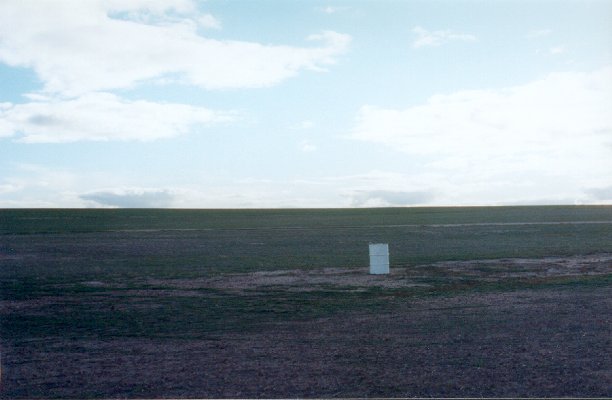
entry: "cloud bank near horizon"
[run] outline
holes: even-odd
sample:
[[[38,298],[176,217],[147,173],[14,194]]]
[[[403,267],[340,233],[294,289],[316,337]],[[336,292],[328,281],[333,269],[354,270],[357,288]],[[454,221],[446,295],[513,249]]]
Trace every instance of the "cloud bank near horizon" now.
[[[527,202],[556,196],[560,199],[577,197],[577,190],[588,192],[592,187],[606,187],[612,180],[612,105],[612,67],[606,67],[590,73],[552,73],[542,79],[518,86],[495,90],[472,90],[432,96],[425,103],[405,109],[392,109],[364,105],[359,111],[350,139],[386,146],[391,151],[403,152],[419,162],[422,175],[429,176],[430,185],[456,194],[457,199],[471,197],[470,203],[477,203],[478,199],[501,203],[513,193],[524,193],[523,201]]]

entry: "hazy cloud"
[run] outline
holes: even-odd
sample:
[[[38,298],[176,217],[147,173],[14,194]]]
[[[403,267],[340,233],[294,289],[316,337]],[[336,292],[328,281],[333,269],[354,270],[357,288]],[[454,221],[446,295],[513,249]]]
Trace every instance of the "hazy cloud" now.
[[[426,204],[432,201],[434,197],[432,192],[424,191],[414,191],[416,192],[406,191],[376,190],[367,191],[363,190],[353,192],[352,197],[352,206],[360,207],[375,206],[405,206]]]
[[[310,141],[306,140],[302,140],[299,145],[301,151],[306,152],[313,152],[317,150],[317,146],[311,143]]]
[[[107,191],[101,191],[93,192],[81,195],[80,198],[87,201],[91,201],[103,206],[126,208],[161,208],[171,206],[175,196],[169,190],[149,189],[127,189],[129,190]]]
[[[550,35],[553,31],[550,29],[537,29],[529,31],[526,35],[526,37],[530,39],[542,37]]]
[[[416,36],[412,43],[412,47],[417,48],[431,46],[439,46],[447,42],[454,41],[475,41],[476,39],[475,35],[454,32],[450,30],[443,30],[429,31],[419,26],[417,26],[411,30]]]
[[[22,163],[12,165],[3,171],[3,175],[0,179],[0,207],[27,207],[31,208],[44,207],[81,207],[83,202],[75,198],[73,190],[80,180],[77,174],[72,171],[47,165]]]
[[[326,31],[307,37],[315,45],[300,47],[281,45],[266,45],[254,42],[210,39],[201,35],[198,29],[219,27],[220,23],[211,15],[199,12],[195,2],[186,0],[148,1],[47,1],[24,0],[0,2],[0,61],[12,66],[32,68],[44,84],[45,92],[73,96],[77,96],[88,92],[130,88],[144,81],[154,81],[170,76],[176,81],[209,89],[260,87],[273,85],[293,76],[302,70],[324,71],[325,67],[335,63],[339,55],[346,51],[351,40],[350,36],[332,31]]]
[[[333,14],[337,13],[341,11],[344,11],[349,9],[349,7],[341,6],[324,6],[326,7],[322,7],[318,8],[318,10],[326,14]]]
[[[549,54],[553,55],[557,55],[562,54],[566,52],[566,50],[565,46],[561,45],[559,45],[557,46],[551,47],[549,50]]]
[[[315,123],[313,121],[309,120],[305,120],[290,126],[290,129],[297,130],[304,130],[313,128],[315,125]]]
[[[0,194],[3,194],[17,192],[23,189],[24,188],[24,184],[15,182],[16,183],[4,183],[0,184]]]
[[[593,197],[597,200],[602,201],[612,201],[612,186],[607,186],[609,187],[594,188],[589,190],[587,190],[587,195],[588,194]]]

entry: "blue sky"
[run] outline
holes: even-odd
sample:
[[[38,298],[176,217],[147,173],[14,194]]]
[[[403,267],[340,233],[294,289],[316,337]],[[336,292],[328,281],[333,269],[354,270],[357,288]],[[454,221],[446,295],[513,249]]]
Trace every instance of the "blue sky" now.
[[[0,3],[0,207],[188,207],[193,208],[410,206],[536,204],[612,204],[612,1],[205,1],[170,0],[8,1]]]

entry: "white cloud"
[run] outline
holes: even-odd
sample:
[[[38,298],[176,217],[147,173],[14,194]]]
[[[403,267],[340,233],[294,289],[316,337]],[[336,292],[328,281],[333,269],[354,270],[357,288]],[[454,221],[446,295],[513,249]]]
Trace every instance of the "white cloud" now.
[[[114,140],[150,140],[171,137],[187,132],[193,125],[205,125],[229,121],[236,117],[233,113],[216,112],[205,108],[188,105],[166,103],[162,104],[146,101],[127,101],[108,93],[92,93],[68,100],[36,96],[36,101],[16,105],[5,103],[0,106],[0,137],[18,135],[21,141],[30,143],[69,142],[85,140],[101,141]]]
[[[537,29],[529,31],[526,35],[526,38],[531,39],[543,37],[550,35],[553,31],[550,29]]]
[[[318,10],[326,14],[333,14],[349,9],[349,7],[339,6],[327,6],[323,7],[319,7]]]
[[[336,62],[338,56],[347,50],[351,36],[329,31],[310,36],[308,40],[317,42],[315,46],[297,47],[278,45],[265,45],[253,42],[209,39],[199,34],[198,27],[216,28],[221,24],[211,15],[198,12],[195,2],[187,0],[166,0],[110,1],[106,0],[42,2],[41,1],[0,2],[0,61],[9,65],[32,68],[44,84],[44,92],[73,96],[94,91],[105,91],[132,87],[144,81],[157,80],[170,76],[182,82],[208,89],[263,87],[273,85],[293,76],[302,70],[322,70]]]
[[[365,106],[360,109],[356,125],[350,138],[382,144],[409,154],[421,163],[421,174],[427,174],[432,186],[446,194],[437,198],[446,204],[522,201],[534,201],[541,199],[581,198],[585,196],[585,188],[606,186],[612,179],[612,106],[612,66],[590,73],[553,73],[542,79],[524,85],[497,90],[473,90],[433,96],[425,104],[401,110]]]
[[[562,54],[566,52],[566,50],[565,46],[561,45],[559,45],[557,46],[551,47],[549,50],[549,54],[553,55],[557,55]]]
[[[477,40],[474,35],[454,32],[450,30],[443,30],[429,31],[419,26],[412,29],[412,31],[417,36],[412,43],[412,47],[417,48],[432,46],[438,46],[451,41],[473,41]]]
[[[210,14],[204,14],[197,18],[198,25],[204,28],[211,29],[221,29],[222,25],[220,21],[216,18]]]
[[[313,128],[315,125],[315,123],[313,121],[309,120],[305,120],[290,126],[290,129],[297,130],[305,130]]]
[[[311,142],[307,140],[304,140],[300,142],[299,146],[302,152],[313,152],[317,150],[318,149],[316,145],[312,144]]]
[[[336,7],[328,6],[320,8],[321,11],[327,14],[332,14],[336,12],[337,11]]]

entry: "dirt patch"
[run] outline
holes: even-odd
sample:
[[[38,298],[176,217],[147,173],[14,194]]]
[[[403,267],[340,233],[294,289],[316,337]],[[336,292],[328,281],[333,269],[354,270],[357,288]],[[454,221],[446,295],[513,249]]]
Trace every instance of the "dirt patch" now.
[[[415,268],[423,268],[432,267],[457,273],[482,276],[487,279],[495,279],[511,277],[543,277],[606,274],[612,272],[612,254],[603,254],[585,255],[566,257],[551,257],[532,259],[517,258],[511,259],[441,262],[425,266],[419,266]]]
[[[436,276],[444,276],[449,279],[464,277],[473,277],[488,281],[493,281],[518,277],[527,278],[607,274],[612,272],[612,253],[566,257],[551,257],[536,259],[525,259],[521,258],[494,260],[452,261],[412,266],[392,266],[390,275],[370,275],[367,268],[330,268],[306,270],[302,269],[266,271],[237,274],[230,274],[209,278],[181,279],[146,279],[143,284],[178,289],[214,289],[238,292],[251,291],[268,288],[281,287],[288,291],[309,291],[333,288],[356,291],[371,287],[390,288],[430,287],[422,280]]]
[[[164,280],[156,279],[148,279],[143,282],[147,285],[169,287],[180,289],[214,289],[235,292],[251,291],[280,287],[288,291],[311,291],[328,289],[333,286],[338,289],[351,290],[362,290],[368,287],[377,287],[394,288],[424,286],[430,285],[407,281],[407,275],[398,271],[386,276],[374,275],[369,275],[367,270],[351,268],[328,268],[319,270],[304,270],[300,269],[288,270],[264,271],[240,274],[230,274],[211,278],[177,279]]]
[[[281,289],[288,292],[301,292],[329,290],[356,292],[363,291],[373,287],[393,289],[431,287],[436,284],[423,282],[439,276],[448,283],[467,278],[488,282],[501,281],[510,278],[551,278],[555,277],[599,275],[612,273],[612,254],[600,254],[565,257],[551,257],[536,259],[526,259],[522,258],[491,260],[450,261],[412,266],[393,266],[389,275],[369,275],[367,268],[329,268],[306,270],[300,269],[286,270],[260,271],[252,273],[230,274],[207,278],[181,279],[147,279],[133,283],[138,289],[127,289],[127,284],[114,281],[83,281],[71,284],[51,285],[55,289],[82,287],[101,289],[100,293],[91,295],[89,301],[94,302],[101,297],[114,297],[124,299],[124,304],[117,304],[118,310],[132,307],[147,308],[153,306],[143,300],[155,298],[178,297],[214,297],[214,293],[205,290],[209,289],[242,295],[254,295],[260,290]],[[5,300],[0,303],[0,313],[27,312],[32,313],[50,306],[69,306],[82,302],[83,299],[72,296],[45,296],[27,300]]]
[[[320,270],[298,270],[259,272],[244,274],[238,274],[210,279],[202,282],[205,286],[217,289],[244,290],[255,290],[264,288],[281,287],[290,291],[300,291],[321,290],[332,287],[349,290],[357,290],[369,287],[394,288],[424,286],[428,285],[410,281],[404,271],[395,271],[391,274],[385,276],[368,274],[368,270],[341,268],[329,268]]]

